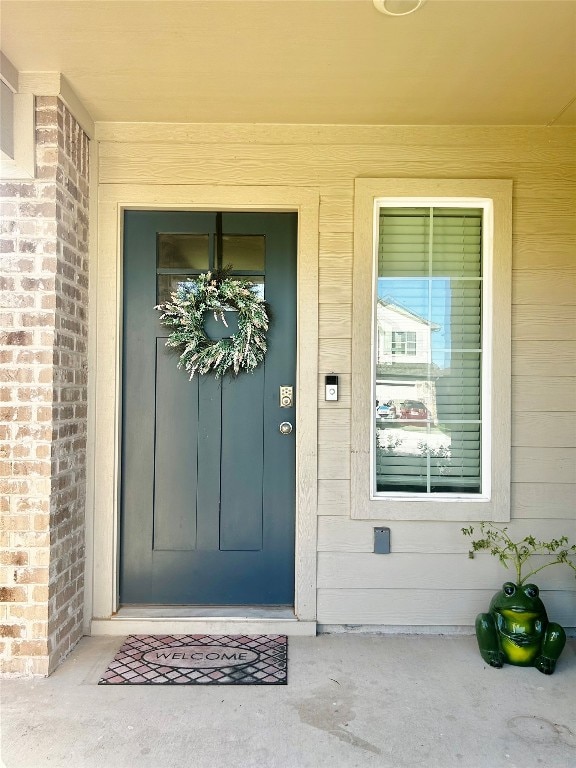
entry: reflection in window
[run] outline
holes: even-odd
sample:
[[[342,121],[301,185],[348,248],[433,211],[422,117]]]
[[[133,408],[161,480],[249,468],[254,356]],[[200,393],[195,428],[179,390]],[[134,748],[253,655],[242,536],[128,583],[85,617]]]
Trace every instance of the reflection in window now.
[[[482,284],[482,209],[435,207],[380,207],[379,223],[377,289],[375,327],[375,421],[376,425],[375,464],[376,492],[389,494],[481,494],[481,442],[482,434],[481,401],[482,338],[481,331]]]
[[[263,272],[265,264],[265,253],[266,239],[264,235],[224,235],[222,241],[223,263],[233,265],[234,270],[241,271],[250,271]]]
[[[162,303],[170,301],[172,293],[176,292],[180,286],[184,285],[196,277],[184,274],[157,274],[157,302]],[[231,275],[231,279],[240,280],[247,280],[254,284],[254,293],[264,300],[265,297],[265,281],[264,277],[250,275],[249,277]]]
[[[157,303],[164,303],[170,301],[172,293],[177,291],[180,286],[188,281],[189,277],[185,274],[157,274]]]
[[[157,256],[159,269],[185,269],[206,270],[209,266],[209,234],[167,233],[159,233],[157,237]]]
[[[408,332],[392,331],[391,350],[392,355],[398,356],[399,355],[416,355],[416,332]]]
[[[264,299],[266,248],[266,235],[232,235],[224,234],[221,239],[221,253],[218,239],[215,234],[171,233],[157,233],[157,304],[167,302],[179,287],[197,278],[199,274],[208,270],[214,270],[225,265],[231,279],[246,280],[254,284],[254,290],[257,295]]]

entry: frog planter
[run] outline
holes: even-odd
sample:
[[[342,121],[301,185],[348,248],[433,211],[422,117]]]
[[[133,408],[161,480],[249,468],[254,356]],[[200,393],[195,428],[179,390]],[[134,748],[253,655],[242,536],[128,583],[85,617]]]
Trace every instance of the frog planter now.
[[[505,662],[519,666],[534,666],[543,674],[552,674],[566,641],[564,629],[558,624],[548,622],[546,610],[539,596],[538,587],[533,584],[518,585],[507,581],[501,591],[494,595],[490,603],[489,612],[478,614],[476,621],[476,633],[481,657],[492,666],[500,669]]]

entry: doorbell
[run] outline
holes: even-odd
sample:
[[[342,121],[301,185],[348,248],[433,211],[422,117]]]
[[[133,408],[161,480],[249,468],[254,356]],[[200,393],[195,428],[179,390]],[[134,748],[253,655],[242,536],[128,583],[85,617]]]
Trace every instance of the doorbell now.
[[[325,401],[338,401],[338,375],[326,375],[325,378]]]

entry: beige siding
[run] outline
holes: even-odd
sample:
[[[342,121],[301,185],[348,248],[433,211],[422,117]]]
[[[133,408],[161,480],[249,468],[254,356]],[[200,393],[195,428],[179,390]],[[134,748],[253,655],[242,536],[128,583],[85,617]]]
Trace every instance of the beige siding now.
[[[464,626],[470,624],[470,619],[486,609],[494,592],[494,588],[468,590],[459,588],[455,577],[453,588],[444,590],[432,589],[318,589],[318,613],[322,625],[345,625],[422,626]],[[547,591],[542,593],[549,616],[567,628],[574,624],[573,598],[561,591]]]
[[[489,589],[499,580],[500,568],[495,558],[477,557],[472,560],[457,553],[395,553],[393,557],[374,554],[339,552],[320,552],[318,556],[318,589],[362,589],[368,586],[372,589],[420,589],[424,587],[429,590],[449,590],[456,587],[469,590],[480,588]],[[564,585],[562,570],[549,568],[538,574],[538,581],[543,589],[561,589]],[[508,580],[514,580],[514,571],[508,570],[506,574]]]
[[[391,521],[393,555],[371,555],[374,522],[350,520],[350,440],[353,217],[353,185],[356,177],[489,178],[514,180],[512,348],[512,476],[510,529],[521,536],[529,533],[546,538],[565,533],[576,540],[576,131],[570,129],[383,127],[132,125],[99,125],[101,184],[273,185],[311,187],[320,191],[319,253],[318,510],[318,621],[323,624],[430,625],[470,624],[507,573],[486,555],[469,561],[460,523]],[[548,587],[547,600],[553,617],[570,626],[576,625],[574,581],[572,571],[543,572],[541,583]],[[336,403],[324,402],[323,375],[333,372],[340,374],[340,400]]]
[[[467,555],[470,548],[470,539],[462,535],[460,525],[456,525],[451,522],[435,521],[414,523],[406,521],[395,521],[392,527],[391,542],[393,552],[405,554]],[[374,523],[370,521],[351,520],[344,516],[322,516],[319,520],[319,552],[371,553],[373,551]],[[565,520],[539,520],[520,520],[516,527],[518,535],[532,535],[542,538],[560,537],[566,529]],[[476,563],[483,559],[478,555],[474,559],[472,567],[469,563],[460,563],[462,570],[474,573],[477,569]],[[377,561],[383,559],[376,556]]]

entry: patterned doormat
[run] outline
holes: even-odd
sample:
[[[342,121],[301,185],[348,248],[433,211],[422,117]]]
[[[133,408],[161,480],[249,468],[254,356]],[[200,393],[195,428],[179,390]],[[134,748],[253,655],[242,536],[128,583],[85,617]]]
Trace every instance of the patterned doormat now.
[[[216,684],[237,685],[287,685],[287,637],[276,635],[238,636],[176,635],[132,635],[127,637],[100,680],[98,684],[181,684],[212,685]]]

